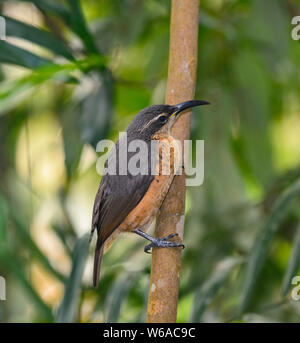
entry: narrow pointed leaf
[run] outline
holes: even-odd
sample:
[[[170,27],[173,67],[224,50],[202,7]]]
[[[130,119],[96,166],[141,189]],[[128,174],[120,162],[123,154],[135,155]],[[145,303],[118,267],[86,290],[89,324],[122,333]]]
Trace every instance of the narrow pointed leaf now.
[[[35,258],[42,265],[53,275],[59,280],[61,281],[65,281],[65,280],[64,276],[55,269],[51,264],[48,259],[42,252],[33,240],[27,230],[17,217],[13,217],[15,218],[12,218],[14,223],[17,230],[17,236],[22,242],[23,247],[27,249],[31,252],[31,256]]]
[[[80,122],[81,134],[82,140],[91,144],[95,149],[98,142],[106,136],[110,128],[113,112],[113,81],[109,71],[105,71],[100,75],[97,73],[90,73],[90,80],[86,80],[89,82],[93,82],[93,90],[81,100],[81,113],[82,113]]]
[[[29,298],[31,299],[32,303],[45,319],[45,321],[52,322],[53,320],[52,310],[49,308],[47,304],[45,304],[39,295],[28,280],[21,265],[20,264],[16,262],[16,257],[14,256],[10,256],[7,253],[6,258],[6,263],[12,273],[17,279],[26,292]]]
[[[71,60],[74,60],[74,58],[69,50],[67,46],[66,46],[59,40],[46,31],[27,24],[12,18],[4,16],[6,23],[6,36],[18,37],[29,41],[35,44],[37,44],[51,51],[56,54],[64,57]]]
[[[79,106],[74,105],[62,110],[62,114],[60,117],[62,127],[63,137],[65,156],[65,163],[68,179],[71,179],[72,176],[76,174],[78,165],[79,165],[81,154],[83,147],[83,142],[80,138],[80,130],[81,132],[80,124],[80,120],[81,112]]]
[[[83,274],[85,263],[88,252],[88,235],[85,235],[78,240],[74,249],[72,261],[72,268],[70,276],[66,284],[65,289],[65,293],[61,304],[58,310],[56,318],[56,322],[60,322],[67,323],[74,322],[76,317],[82,276]]]
[[[24,0],[22,1],[30,2],[36,5],[36,7],[45,12],[47,12],[56,15],[66,23],[68,23],[71,21],[71,17],[70,10],[65,6],[57,1],[45,0]]]
[[[51,62],[49,60],[34,54],[28,51],[13,45],[7,42],[0,40],[0,63],[6,63],[20,66],[31,69],[35,69],[39,67],[43,66]]]
[[[257,235],[250,253],[249,261],[247,265],[244,283],[242,293],[242,297],[239,310],[240,314],[246,310],[254,291],[266,259],[274,236],[278,229],[280,224],[283,219],[292,200],[300,194],[300,181],[298,181],[290,186],[278,199],[275,203],[267,220],[261,231]]]
[[[128,293],[136,280],[138,274],[131,274],[125,275],[127,276],[122,275],[115,281],[112,289],[107,296],[105,306],[106,310],[107,308],[106,322],[110,323],[114,323],[118,322],[119,314],[120,316],[121,307],[124,302],[127,298]]]
[[[296,235],[289,260],[284,278],[282,289],[282,294],[283,296],[287,295],[288,292],[291,286],[291,281],[294,276],[296,276],[300,266],[300,226],[299,224]]]
[[[74,32],[81,38],[84,45],[89,53],[95,54],[99,53],[93,37],[89,30],[88,25],[84,17],[79,0],[68,0],[69,5],[70,5],[72,16],[72,25],[71,25]]]
[[[225,282],[227,278],[234,268],[235,266],[239,265],[243,260],[239,258],[231,258],[231,257],[219,262],[212,274],[205,283],[201,286],[200,290],[196,294],[195,299],[190,318],[190,322],[200,322],[203,314],[205,310],[219,290]]]
[[[88,26],[84,18],[79,1],[77,0],[68,0],[69,5],[68,7],[57,2],[48,0],[24,0],[26,1],[34,3],[40,10],[46,13],[54,14],[64,21],[65,24],[75,33],[81,38],[83,45],[87,48],[88,52],[93,53],[98,53],[98,50],[94,41],[93,37],[89,31]]]
[[[5,200],[1,193],[0,194],[0,256],[5,253],[7,249],[6,232],[6,205]]]
[[[78,81],[72,76],[72,72],[80,68],[80,65],[73,63],[62,65],[57,65],[52,63],[35,70],[31,74],[16,80],[11,80],[4,82],[0,84],[0,116],[12,108],[26,97],[29,93],[33,91],[35,87],[48,81],[53,80],[61,82],[70,82],[75,83]]]
[[[72,251],[68,243],[67,234],[64,229],[64,228],[59,225],[60,224],[56,224],[52,226],[53,231],[55,232],[57,236],[60,240],[64,246],[65,249],[67,253],[71,258],[72,254]]]

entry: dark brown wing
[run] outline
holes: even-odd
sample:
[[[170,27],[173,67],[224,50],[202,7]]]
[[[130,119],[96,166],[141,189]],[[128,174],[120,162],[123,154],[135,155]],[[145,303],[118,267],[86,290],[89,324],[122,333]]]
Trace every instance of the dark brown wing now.
[[[104,175],[97,193],[95,201],[92,221],[93,229],[97,228],[98,235],[101,240],[102,244],[123,221],[142,199],[154,178],[152,175],[138,175],[134,176],[120,175]]]
[[[97,288],[100,271],[100,267],[103,250],[103,245],[106,240],[112,233],[124,220],[127,216],[137,205],[142,199],[154,178],[150,172],[151,164],[151,160],[149,156],[149,170],[148,175],[132,175],[128,173],[128,175],[113,175],[107,174],[103,176],[95,199],[93,213],[91,239],[95,229],[97,229],[98,236],[95,254],[94,267],[94,286]],[[117,153],[119,150],[119,142],[117,142],[116,147]],[[128,161],[133,154],[129,152],[128,157]]]

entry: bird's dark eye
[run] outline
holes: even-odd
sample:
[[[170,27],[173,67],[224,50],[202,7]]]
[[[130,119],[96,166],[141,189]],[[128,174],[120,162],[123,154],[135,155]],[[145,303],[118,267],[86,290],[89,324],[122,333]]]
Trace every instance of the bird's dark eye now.
[[[160,116],[159,119],[160,124],[161,123],[165,123],[167,120],[167,116]]]

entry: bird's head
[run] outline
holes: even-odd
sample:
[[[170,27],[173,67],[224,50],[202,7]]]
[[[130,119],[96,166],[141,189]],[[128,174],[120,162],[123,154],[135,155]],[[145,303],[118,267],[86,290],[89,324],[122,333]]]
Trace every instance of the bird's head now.
[[[190,100],[173,106],[167,105],[153,105],[146,108],[139,112],[129,126],[128,125],[127,131],[128,135],[140,135],[138,136],[146,139],[150,138],[156,133],[160,131],[164,132],[168,132],[175,122],[179,116],[186,110],[193,107],[210,104],[209,102],[201,100]]]

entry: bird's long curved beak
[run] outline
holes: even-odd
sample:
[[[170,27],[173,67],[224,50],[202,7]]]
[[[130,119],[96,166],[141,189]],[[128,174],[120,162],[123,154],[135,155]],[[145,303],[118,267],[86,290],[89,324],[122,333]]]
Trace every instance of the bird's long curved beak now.
[[[174,114],[177,117],[179,113],[183,112],[185,110],[190,108],[199,106],[203,105],[207,105],[211,103],[208,102],[203,100],[189,100],[191,101],[186,101],[174,106],[175,109]]]

